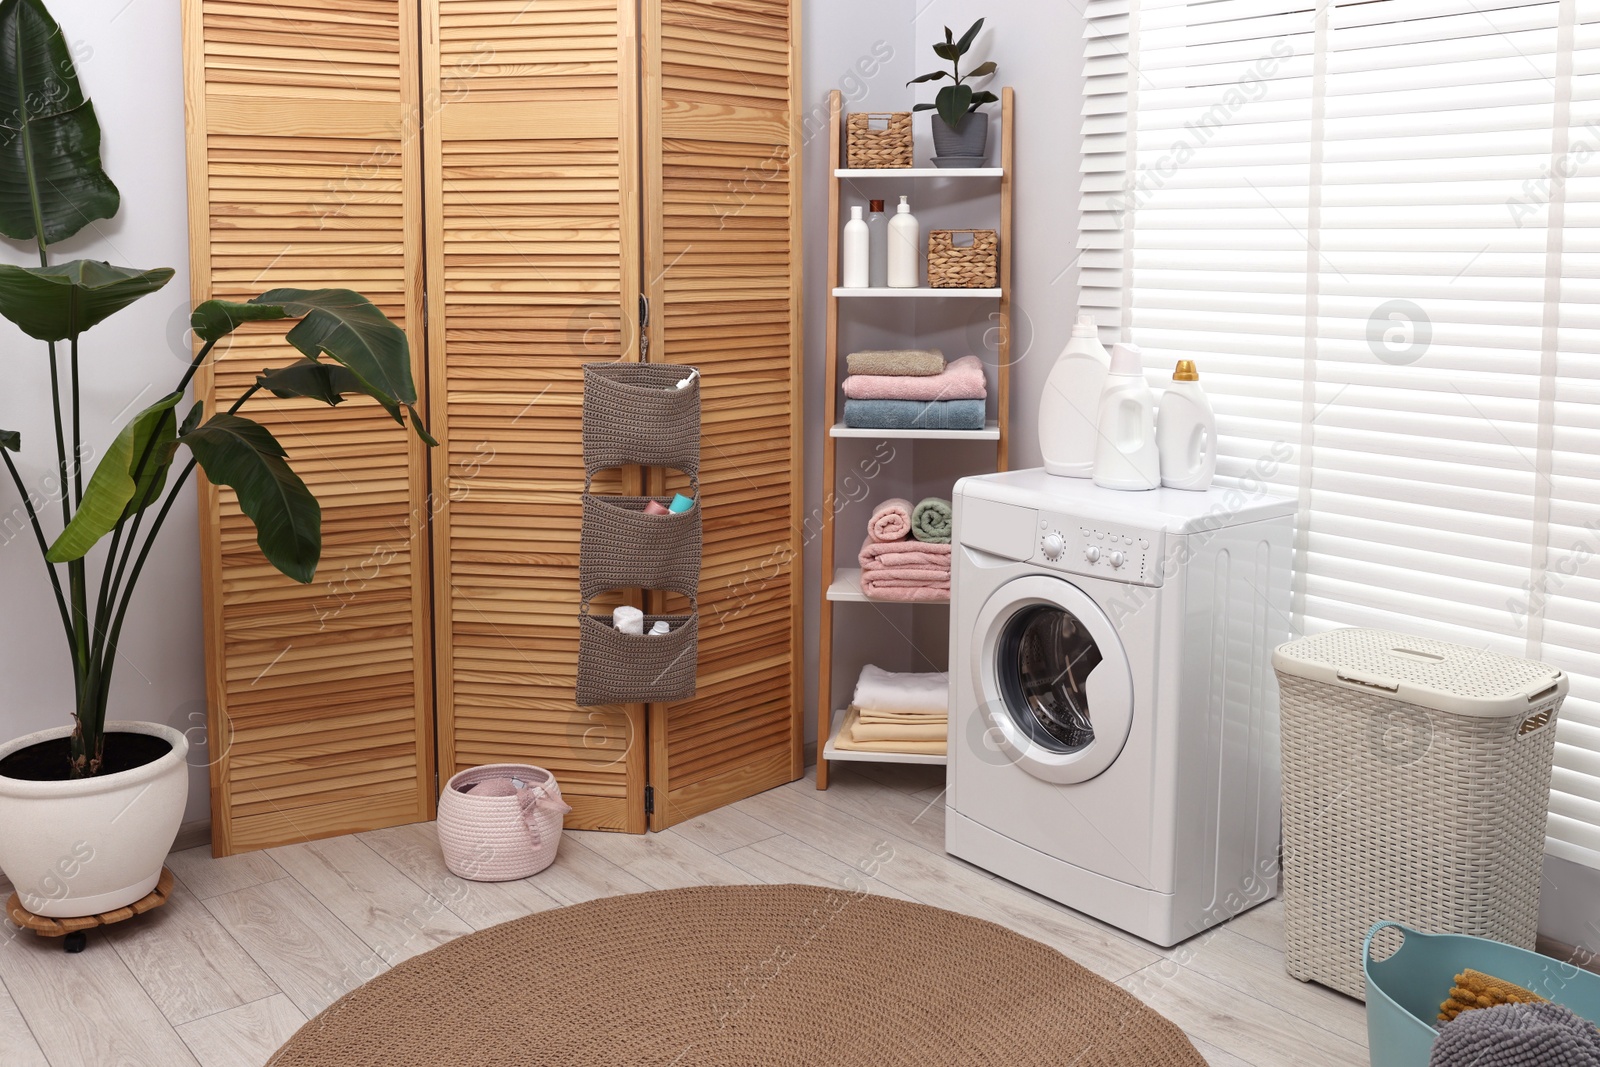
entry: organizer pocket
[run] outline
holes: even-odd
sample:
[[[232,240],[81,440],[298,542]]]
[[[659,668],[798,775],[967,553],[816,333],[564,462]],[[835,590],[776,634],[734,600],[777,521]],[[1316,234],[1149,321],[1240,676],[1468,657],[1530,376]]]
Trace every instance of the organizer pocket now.
[[[580,593],[586,601],[609,589],[638,587],[674,591],[692,600],[697,596],[702,554],[702,525],[700,504],[681,514],[653,515],[643,510],[652,499],[666,506],[672,498],[606,496],[586,493],[583,499],[580,581]]]
[[[583,442],[586,471],[591,476],[599,470],[628,465],[671,467],[696,476],[700,457],[700,376],[689,366],[611,362],[584,364]],[[692,376],[693,380],[681,390],[676,384]]]
[[[625,634],[615,629],[608,617],[589,615],[586,610],[580,617],[580,637],[576,687],[576,703],[581,706],[647,702],[663,703],[693,699],[696,689],[698,615],[647,615],[644,620],[645,635]],[[658,620],[665,620],[671,628],[668,634],[653,636],[647,632]]]

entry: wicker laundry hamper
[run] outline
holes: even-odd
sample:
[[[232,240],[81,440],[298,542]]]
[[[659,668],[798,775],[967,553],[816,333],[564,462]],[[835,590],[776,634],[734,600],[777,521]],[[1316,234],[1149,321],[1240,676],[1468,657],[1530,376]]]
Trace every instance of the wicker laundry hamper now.
[[[1281,645],[1272,657],[1281,689],[1286,966],[1291,975],[1364,999],[1363,942],[1369,927],[1381,920],[1400,922],[1427,932],[1475,935],[1531,949],[1536,939],[1543,850],[1557,713],[1569,686],[1563,672],[1541,663],[1381,630],[1352,628],[1332,631]]]
[[[563,800],[554,776],[543,768],[518,764],[492,764],[464,770],[451,777],[440,797],[436,827],[447,868],[461,878],[478,881],[504,881],[525,878],[545,869],[554,861],[562,834],[565,814],[572,810]],[[510,782],[515,792],[465,792],[469,787],[493,781]]]

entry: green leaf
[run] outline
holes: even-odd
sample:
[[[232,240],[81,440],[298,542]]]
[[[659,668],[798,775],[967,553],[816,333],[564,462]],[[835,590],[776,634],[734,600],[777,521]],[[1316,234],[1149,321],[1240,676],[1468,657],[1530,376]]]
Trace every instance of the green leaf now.
[[[950,73],[946,71],[940,70],[917,77],[906,83],[907,85],[916,84],[939,80],[950,77]]]
[[[997,71],[997,63],[992,60],[983,63],[969,72],[967,78],[976,78],[991,75]]]
[[[1000,99],[993,93],[986,90],[973,93],[972,100],[969,110],[973,110],[982,105],[996,102]]]
[[[945,43],[949,44],[953,43],[954,39],[952,31],[949,26],[944,26],[945,39]]]
[[[0,430],[0,448],[14,452],[19,452],[21,447],[21,437],[20,432]]]
[[[923,102],[921,103],[914,104],[912,110],[917,112],[935,109],[935,104]]]
[[[406,424],[400,405],[371,392],[366,382],[345,366],[308,359],[303,359],[280,369],[264,371],[257,379],[257,384],[280,398],[302,397],[319,400],[332,406],[339,404],[350,394],[372,395],[402,427]],[[438,444],[427,432],[414,406],[406,405],[412,416],[411,422],[420,439],[431,448]]]
[[[966,114],[973,98],[973,90],[967,84],[943,87],[936,96],[936,106],[941,119],[954,129]]]
[[[73,235],[91,221],[113,217],[119,206],[119,192],[100,164],[100,130],[91,104],[84,97],[76,75],[69,43],[41,0],[0,0],[0,233],[22,241],[37,238],[42,220],[42,240],[49,244]],[[38,220],[33,205],[38,198]]]
[[[936,42],[932,47],[936,55],[943,59],[954,61],[959,55],[954,44],[950,43],[940,43]]]
[[[365,384],[365,391],[387,405],[414,404],[417,400],[406,333],[365,297],[346,289],[275,289],[253,299],[252,304],[281,305],[288,315],[305,317],[286,334],[286,340],[312,360],[324,354],[353,371]]]
[[[35,339],[53,342],[73,338],[142,297],[162,288],[174,276],[171,268],[140,271],[91,260],[76,260],[47,267],[22,267],[0,263],[0,313]]]
[[[204,413],[204,406],[203,402],[197,402],[192,407],[179,429],[179,436],[186,435],[199,425]]]
[[[984,18],[979,18],[962,36],[956,45],[957,55],[965,55],[970,48],[984,23]]]
[[[257,531],[257,543],[266,558],[283,574],[304,584],[314,577],[321,551],[320,506],[304,482],[289,468],[283,448],[266,428],[241,416],[219,413],[180,439],[194,454],[211,483],[234,488],[242,511],[253,521]]]
[[[81,559],[126,516],[137,513],[158,497],[164,485],[175,447],[177,423],[172,409],[182,400],[181,394],[174,393],[143,411],[122,428],[95,469],[76,514],[49,549],[46,559],[53,564]],[[142,457],[146,457],[137,482],[132,474]]]
[[[240,303],[215,299],[203,302],[195,308],[191,316],[191,326],[195,334],[201,341],[207,342],[222,339],[244,322],[282,319],[287,317],[287,313],[281,306],[252,303]]]

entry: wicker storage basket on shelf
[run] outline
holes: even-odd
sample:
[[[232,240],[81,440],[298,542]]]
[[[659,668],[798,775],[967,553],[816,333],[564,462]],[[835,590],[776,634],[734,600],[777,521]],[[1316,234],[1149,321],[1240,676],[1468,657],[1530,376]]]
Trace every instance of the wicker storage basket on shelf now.
[[[451,777],[441,795],[438,808],[437,829],[446,865],[456,876],[475,881],[502,881],[526,878],[548,867],[556,856],[569,806],[564,802],[554,776],[545,769],[521,764],[494,764],[464,770]],[[464,791],[469,787],[497,779],[519,783],[523,787],[513,794],[501,795]]]
[[[931,230],[929,236],[928,269],[929,285],[934,288],[995,288],[998,284],[998,236],[995,230]],[[970,243],[955,235],[970,235]]]
[[[874,113],[850,113],[847,117],[847,167],[851,169],[874,169],[911,168],[913,164],[912,112]]]
[[[1364,998],[1363,941],[1376,921],[1394,921],[1432,932],[1473,935],[1532,949],[1537,933],[1542,860],[1557,713],[1569,686],[1564,673],[1545,664],[1381,630],[1341,629],[1283,644],[1272,656],[1281,691],[1286,966],[1291,975]]]

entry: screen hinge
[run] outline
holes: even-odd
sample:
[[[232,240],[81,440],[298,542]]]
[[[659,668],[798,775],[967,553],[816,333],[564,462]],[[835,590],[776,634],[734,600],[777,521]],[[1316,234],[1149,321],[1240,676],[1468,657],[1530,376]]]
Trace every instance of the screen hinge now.
[[[650,324],[650,310],[648,298],[642,295],[639,298],[640,357],[641,363],[647,360],[649,349],[649,339],[648,328]]]
[[[645,811],[647,815],[653,815],[655,810],[655,791],[653,786],[647,785],[644,790],[645,800]]]

